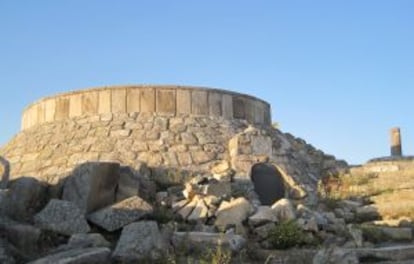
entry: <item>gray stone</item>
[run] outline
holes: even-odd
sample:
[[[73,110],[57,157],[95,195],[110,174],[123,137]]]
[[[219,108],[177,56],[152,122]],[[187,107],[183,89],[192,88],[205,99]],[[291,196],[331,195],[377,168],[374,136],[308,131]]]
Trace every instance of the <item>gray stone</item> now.
[[[231,200],[230,202],[223,201],[220,205],[216,213],[216,217],[215,226],[221,229],[227,229],[228,226],[238,226],[242,225],[242,222],[247,219],[247,217],[251,214],[253,210],[252,206],[248,200],[242,197]]]
[[[85,233],[89,232],[90,228],[83,215],[80,209],[74,204],[68,201],[64,201],[55,199],[52,199],[43,210],[34,216],[35,225],[43,229],[53,231],[62,234],[67,235],[71,235],[77,233]]]
[[[204,232],[174,232],[172,239],[172,243],[174,248],[178,249],[182,248],[182,245],[187,245],[188,250],[195,249],[201,250],[216,249],[219,247],[236,252],[240,252],[246,244],[246,239],[239,235],[231,234],[216,233]]]
[[[69,176],[64,185],[63,192],[63,199],[75,203],[84,213],[88,213],[104,207],[111,204],[115,201],[115,189],[117,185],[119,177],[119,170],[120,166],[119,163],[103,162],[88,162],[81,165],[74,170],[71,176]]]
[[[269,237],[271,231],[275,228],[275,224],[273,223],[267,223],[267,224],[260,226],[254,229],[254,234],[256,234],[259,239],[262,240],[263,240]]]
[[[313,264],[359,264],[359,260],[356,253],[354,251],[346,249],[335,247],[329,247],[319,250],[313,259]]]
[[[122,263],[137,262],[144,259],[147,260],[156,260],[163,256],[167,249],[166,242],[163,238],[159,230],[156,222],[152,221],[142,221],[138,222],[132,223],[123,228],[121,235],[112,256],[114,260]]]
[[[317,222],[315,217],[312,217],[308,218],[301,218],[297,219],[297,222],[300,227],[305,231],[318,232],[319,230]]]
[[[378,220],[380,217],[378,210],[375,205],[368,205],[366,206],[360,207],[356,209],[356,214],[355,216],[357,221],[360,222],[365,222],[369,221]]]
[[[90,233],[86,234],[80,233],[76,233],[78,234],[73,234],[70,238],[68,242],[68,246],[74,248],[98,247],[107,247],[107,248],[111,247],[111,245],[101,234],[97,233]]]
[[[351,225],[347,225],[348,230],[354,242],[357,247],[362,247],[363,245],[363,234],[361,229],[357,228],[353,225],[349,224]]]
[[[88,215],[88,220],[97,225],[103,228],[108,231],[113,231],[118,229],[139,219],[152,213],[153,211],[153,207],[138,196],[134,196],[127,199],[107,207]]]
[[[273,223],[278,221],[277,215],[275,211],[276,210],[271,209],[270,206],[258,206],[256,213],[249,217],[248,222],[250,226],[257,226],[271,222]]]
[[[354,249],[359,258],[369,258],[373,259],[390,260],[395,262],[392,263],[396,263],[395,261],[399,261],[403,260],[414,259],[414,245],[398,245],[394,246],[384,247],[372,248],[368,248]]]
[[[191,213],[187,218],[187,220],[192,221],[205,221],[209,215],[208,214],[209,210],[205,203],[203,199],[198,199],[198,200],[194,208]]]
[[[230,182],[219,182],[218,181],[209,183],[208,184],[203,186],[203,194],[208,195],[225,198],[231,196],[231,186]]]
[[[11,246],[7,241],[1,238],[0,239],[0,263],[5,264],[15,264],[16,262],[13,256],[10,248]]]
[[[294,207],[291,201],[287,199],[283,198],[274,203],[271,207],[275,212],[277,216],[279,222],[289,221],[292,220],[296,219],[296,215]]]
[[[0,181],[0,189],[5,189],[7,188],[10,176],[10,164],[8,160],[1,156],[0,157],[0,163],[1,165],[0,170],[1,174]]]
[[[65,251],[56,253],[34,261],[29,264],[101,264],[110,263],[110,254],[111,252],[109,248],[101,247],[93,247],[91,248],[72,249]]]
[[[19,223],[8,219],[0,219],[1,222],[0,227],[0,233],[4,234],[8,241],[14,245],[23,255],[30,256],[37,255],[39,250],[39,242],[41,242],[41,230],[31,225]]]
[[[119,179],[116,191],[116,202],[118,202],[139,194],[140,182],[140,176],[138,172],[134,172],[132,168],[128,167],[122,167],[121,166]]]
[[[22,177],[15,180],[10,183],[10,187],[5,198],[5,204],[6,210],[8,215],[14,219],[24,221],[28,220],[44,206],[47,201],[47,185],[38,181],[34,178],[26,177]]]

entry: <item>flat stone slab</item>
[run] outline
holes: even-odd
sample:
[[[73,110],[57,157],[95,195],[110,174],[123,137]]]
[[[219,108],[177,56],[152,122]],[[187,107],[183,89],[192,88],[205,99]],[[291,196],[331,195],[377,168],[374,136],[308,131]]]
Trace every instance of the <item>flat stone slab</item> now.
[[[363,258],[375,258],[381,260],[387,260],[398,261],[403,260],[414,259],[414,245],[397,245],[395,246],[375,248],[367,248],[355,249],[355,251],[360,259]]]
[[[222,247],[230,250],[234,252],[238,252],[244,247],[246,243],[246,239],[239,235],[233,234],[214,233],[204,232],[174,232],[172,239],[172,243],[175,248],[178,248],[183,245],[188,245],[188,247],[200,249],[215,249],[218,247]]]
[[[141,198],[137,196],[133,196],[120,202],[102,209],[93,213],[88,215],[88,220],[110,232],[116,230],[141,218],[152,213],[153,211],[153,207]]]
[[[55,199],[51,199],[44,209],[37,214],[34,218],[35,224],[39,228],[56,232],[62,234],[67,235],[71,235],[77,233],[86,233],[90,231],[90,228],[83,214],[79,208],[74,204],[68,201],[59,200]]]
[[[93,248],[73,249],[46,256],[46,257],[39,259],[29,263],[30,264],[110,264],[110,254],[111,252],[109,248],[101,247],[95,247]]]

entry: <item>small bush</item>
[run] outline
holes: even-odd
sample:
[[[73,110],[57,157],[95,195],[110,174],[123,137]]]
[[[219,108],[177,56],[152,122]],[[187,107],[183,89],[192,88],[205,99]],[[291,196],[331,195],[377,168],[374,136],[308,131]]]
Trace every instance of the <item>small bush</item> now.
[[[227,264],[231,263],[232,258],[232,254],[230,250],[229,249],[225,249],[221,246],[217,246],[217,248],[213,250],[209,250],[206,254],[204,254],[200,260],[201,264]]]
[[[304,241],[304,234],[301,228],[297,224],[296,222],[292,221],[286,221],[288,222],[283,222],[277,225],[271,230],[269,238],[271,243],[274,248],[279,249],[286,249],[298,245],[302,244]]]

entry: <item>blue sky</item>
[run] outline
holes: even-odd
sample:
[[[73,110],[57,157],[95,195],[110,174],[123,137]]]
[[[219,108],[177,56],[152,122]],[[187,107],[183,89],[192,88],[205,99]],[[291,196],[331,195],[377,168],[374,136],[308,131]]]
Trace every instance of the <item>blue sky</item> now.
[[[227,89],[254,95],[268,101],[272,106],[273,120],[279,122],[282,130],[301,137],[321,150],[353,163],[362,163],[373,157],[389,155],[389,128],[399,125],[402,130],[403,150],[405,154],[414,154],[414,1],[404,0],[271,1],[215,0],[204,1],[176,0],[126,1],[87,1],[83,0],[37,1],[1,0],[0,5],[0,145],[5,144],[19,129],[21,112],[26,105],[44,96],[66,91],[94,86],[118,84],[169,84],[196,85]]]

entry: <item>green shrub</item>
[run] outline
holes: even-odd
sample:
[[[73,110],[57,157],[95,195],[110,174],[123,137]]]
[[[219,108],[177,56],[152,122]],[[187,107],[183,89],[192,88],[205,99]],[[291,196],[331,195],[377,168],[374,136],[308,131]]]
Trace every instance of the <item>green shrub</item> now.
[[[217,246],[214,250],[210,250],[205,254],[204,254],[200,260],[200,264],[227,264],[231,263],[232,255],[231,251],[229,249],[225,249],[221,246]]]
[[[301,228],[297,224],[296,222],[292,221],[286,221],[288,222],[283,222],[275,226],[270,232],[269,238],[271,243],[274,248],[279,249],[286,249],[298,245],[302,244],[304,241],[304,234]]]

